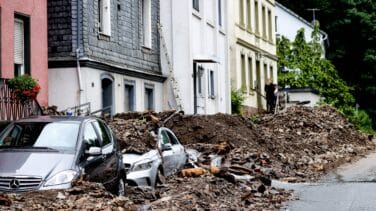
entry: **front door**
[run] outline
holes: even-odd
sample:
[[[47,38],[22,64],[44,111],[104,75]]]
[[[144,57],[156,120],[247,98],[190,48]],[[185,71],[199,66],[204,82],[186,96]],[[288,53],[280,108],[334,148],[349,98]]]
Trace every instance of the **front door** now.
[[[112,80],[108,79],[109,78],[106,78],[102,79],[102,108],[105,109],[103,112],[108,113],[112,113],[113,107],[112,109],[113,101],[113,84]]]

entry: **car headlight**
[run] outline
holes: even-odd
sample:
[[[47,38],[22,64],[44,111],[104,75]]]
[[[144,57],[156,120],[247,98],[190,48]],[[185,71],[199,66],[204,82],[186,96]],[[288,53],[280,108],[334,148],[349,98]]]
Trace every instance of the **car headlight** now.
[[[75,171],[71,170],[68,170],[60,172],[56,174],[52,177],[53,178],[48,179],[44,186],[53,186],[68,183],[72,182],[72,180],[79,174]]]
[[[133,166],[132,171],[140,171],[150,169],[152,166],[153,161],[147,160],[148,161],[143,160],[142,161],[136,162]]]

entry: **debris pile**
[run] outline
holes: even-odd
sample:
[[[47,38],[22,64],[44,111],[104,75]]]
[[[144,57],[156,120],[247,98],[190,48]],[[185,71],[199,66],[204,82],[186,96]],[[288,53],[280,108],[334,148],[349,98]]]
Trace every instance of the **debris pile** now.
[[[155,130],[161,126],[169,127],[176,134],[180,141],[186,148],[190,158],[190,164],[177,174],[166,178],[166,182],[154,189],[149,188],[127,187],[127,197],[116,197],[104,190],[103,186],[93,183],[82,182],[69,190],[58,190],[42,192],[24,193],[20,195],[8,194],[0,194],[0,209],[44,209],[48,208],[57,209],[138,209],[145,210],[149,209],[194,210],[242,209],[255,210],[277,210],[281,208],[283,202],[288,200],[291,195],[290,191],[275,188],[271,186],[271,179],[279,179],[289,182],[296,182],[314,180],[329,170],[334,168],[344,162],[348,162],[375,148],[375,144],[366,136],[361,134],[339,113],[331,107],[326,106],[318,108],[296,107],[289,108],[286,112],[274,115],[267,114],[249,119],[241,116],[221,114],[203,116],[199,115],[185,115],[171,111],[160,113],[151,112],[119,114],[111,119],[105,119],[115,133],[124,152],[144,153],[155,148],[156,143]]]
[[[333,108],[328,106],[318,107],[320,108],[298,107],[290,107],[287,112],[274,115],[265,115],[259,119],[259,142],[263,149],[269,152],[278,161],[275,169],[281,172],[282,176],[288,176],[287,180],[302,181],[316,179],[326,171],[332,169],[344,162],[348,162],[355,158],[365,154],[366,152],[375,148],[374,143],[369,140],[367,136],[358,132],[346,119],[343,115]]]
[[[86,182],[80,180],[75,183],[72,188],[64,190],[52,190],[28,192],[19,194],[0,194],[0,210],[115,210],[131,210],[137,208],[132,201],[125,197],[117,197],[106,191],[102,184]]]
[[[156,148],[156,138],[155,140],[156,129],[159,127],[161,119],[165,119],[169,116],[175,112],[173,111],[167,111],[160,113],[151,112],[137,113],[124,113],[115,115],[112,119],[106,119],[106,121],[116,135],[121,149],[125,152],[132,152],[142,154]]]

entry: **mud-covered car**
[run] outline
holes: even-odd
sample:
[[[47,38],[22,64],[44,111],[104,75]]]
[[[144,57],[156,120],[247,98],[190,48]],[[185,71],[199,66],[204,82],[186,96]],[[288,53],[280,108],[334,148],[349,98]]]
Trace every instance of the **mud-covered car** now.
[[[73,180],[77,179],[84,173],[87,179],[91,181],[103,183],[106,188],[112,192],[121,195],[125,194],[125,173],[122,161],[122,155],[119,149],[117,141],[109,128],[103,121],[94,117],[66,117],[43,116],[16,121],[7,126],[0,134],[0,192],[19,192],[37,190],[70,188]]]
[[[179,141],[173,132],[167,128],[162,127],[158,129],[156,140],[157,142],[157,148],[150,151],[144,154],[131,153],[127,153],[123,154],[123,160],[127,174],[127,183],[132,186],[149,186],[154,187],[157,183],[162,182],[164,177],[171,175],[176,172],[180,169],[183,168],[187,161],[187,154],[183,145],[181,145]]]

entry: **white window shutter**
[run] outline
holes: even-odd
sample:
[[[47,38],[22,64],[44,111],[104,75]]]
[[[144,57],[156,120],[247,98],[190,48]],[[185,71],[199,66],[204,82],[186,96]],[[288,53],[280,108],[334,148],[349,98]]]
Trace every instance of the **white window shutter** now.
[[[14,63],[17,64],[24,64],[24,25],[23,21],[19,19],[15,19],[14,28]]]

